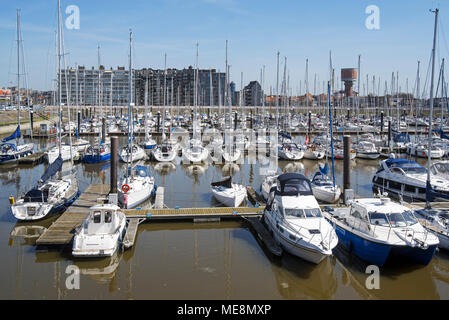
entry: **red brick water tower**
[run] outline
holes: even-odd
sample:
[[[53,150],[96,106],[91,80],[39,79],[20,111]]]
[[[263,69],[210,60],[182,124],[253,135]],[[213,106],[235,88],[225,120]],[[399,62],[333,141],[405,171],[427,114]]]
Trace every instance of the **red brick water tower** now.
[[[345,86],[345,96],[348,97],[352,97],[353,95],[353,83],[356,81],[357,77],[357,69],[355,68],[345,68],[341,69],[341,81],[343,81]]]

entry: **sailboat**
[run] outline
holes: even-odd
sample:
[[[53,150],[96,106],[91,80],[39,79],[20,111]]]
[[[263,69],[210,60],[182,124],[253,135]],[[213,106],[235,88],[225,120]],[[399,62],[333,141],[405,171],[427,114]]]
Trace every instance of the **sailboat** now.
[[[131,168],[128,165],[134,161],[132,157],[136,154],[130,151],[130,161],[126,161],[126,173],[124,179],[119,184],[118,199],[120,204],[127,209],[135,207],[152,196],[155,188],[154,178],[149,174],[148,169],[144,166],[137,165]],[[132,97],[132,33],[130,30],[130,41],[129,64],[129,99],[128,110],[129,120],[132,121],[132,108],[133,106]],[[131,143],[131,138],[133,135],[133,131],[130,121],[128,125],[128,150],[130,150],[134,147]]]
[[[198,42],[197,44],[196,64],[195,81],[195,89],[194,91],[195,95],[194,99],[195,101],[194,116],[192,120],[193,122],[193,137],[187,142],[187,146],[184,148],[182,150],[183,161],[187,163],[198,163],[206,161],[209,155],[207,148],[203,147],[202,142],[198,137],[198,121],[197,117],[198,101],[198,65]]]
[[[15,162],[19,159],[33,153],[34,146],[32,143],[28,144],[19,144],[19,138],[21,137],[20,124],[20,108],[21,110],[20,101],[20,43],[21,39],[20,24],[20,11],[21,10],[17,9],[17,103],[18,121],[18,125],[15,131],[11,135],[7,137],[2,139],[2,143],[0,145],[0,164]],[[16,138],[16,144],[6,143],[8,141],[12,140]]]
[[[211,183],[211,187],[213,196],[220,202],[226,206],[231,207],[239,207],[243,201],[247,198],[247,191],[245,186],[238,184],[232,183],[232,176],[224,178],[223,180]]]
[[[61,52],[62,32],[61,23],[60,0],[58,2],[58,62],[58,79],[59,101],[59,119],[58,134],[59,155],[55,162],[51,163],[38,182],[36,187],[29,191],[16,203],[14,197],[10,197],[11,209],[12,213],[18,220],[36,220],[44,218],[51,213],[58,213],[63,211],[75,201],[79,194],[78,183],[74,170],[72,169],[66,172],[62,172],[62,162],[63,164],[61,138],[62,130],[62,112],[61,67]],[[71,161],[73,165],[73,157]]]
[[[332,117],[331,98],[330,99],[331,92],[330,83],[328,83],[329,107],[330,132],[331,138],[331,150],[333,177],[332,181],[328,176],[329,166],[326,162],[324,168],[320,167],[320,171],[316,172],[311,182],[313,193],[316,199],[325,202],[330,203],[334,203],[338,201],[341,195],[341,190],[335,183],[334,151],[333,144]]]
[[[61,213],[74,202],[79,194],[78,185],[74,172],[62,173],[62,158],[58,157],[47,169],[42,176],[36,187],[27,192],[23,197],[16,202],[14,198],[10,198],[11,204],[11,210],[14,217],[19,220],[26,221],[40,220],[54,213]]]

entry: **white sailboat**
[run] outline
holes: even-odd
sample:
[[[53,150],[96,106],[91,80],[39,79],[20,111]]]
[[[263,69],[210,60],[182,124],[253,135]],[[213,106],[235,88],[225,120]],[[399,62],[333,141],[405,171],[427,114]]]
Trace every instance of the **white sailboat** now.
[[[144,166],[140,166],[138,165],[130,169],[128,164],[134,161],[133,156],[136,154],[133,152],[129,152],[129,158],[125,158],[126,162],[126,173],[124,179],[119,184],[118,200],[123,207],[128,209],[135,207],[152,196],[154,189],[154,178],[149,174],[148,169]],[[132,107],[133,105],[132,98],[132,33],[130,30],[130,42],[129,65],[129,86],[130,90],[129,95],[128,114],[131,122],[132,116]],[[128,150],[138,146],[131,146],[131,138],[133,135],[133,130],[130,122],[129,121],[128,130]],[[140,147],[139,149],[144,153],[144,152]]]
[[[195,106],[194,110],[193,127],[193,137],[188,141],[187,146],[182,149],[183,163],[196,163],[205,162],[209,155],[209,151],[203,146],[201,141],[198,137],[198,122],[197,118],[198,94],[197,92],[198,90],[198,44],[197,42],[196,66],[195,79],[194,101]]]
[[[2,139],[2,143],[0,145],[0,164],[15,162],[19,159],[33,153],[34,146],[32,143],[26,144],[19,144],[19,138],[21,137],[20,124],[20,112],[21,108],[20,103],[21,98],[20,91],[20,48],[21,44],[20,17],[20,11],[21,10],[17,9],[17,101],[18,123],[17,129],[11,135],[7,137]],[[12,140],[16,138],[16,144],[6,143],[8,141]]]
[[[100,204],[90,208],[90,213],[77,230],[74,239],[72,249],[72,255],[76,257],[110,257],[116,252],[124,236],[126,228],[126,217],[124,213],[120,211],[118,206],[111,204]]]
[[[213,196],[221,203],[229,207],[239,207],[243,201],[247,198],[247,192],[245,186],[238,184],[232,183],[232,177],[231,176],[224,178],[224,180],[216,182],[211,183],[211,188]]]

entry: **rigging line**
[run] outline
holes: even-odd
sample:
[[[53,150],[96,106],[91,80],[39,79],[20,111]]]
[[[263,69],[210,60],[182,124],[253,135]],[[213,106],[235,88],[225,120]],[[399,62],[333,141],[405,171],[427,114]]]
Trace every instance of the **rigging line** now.
[[[429,79],[429,75],[432,61],[432,51],[430,54],[429,62],[426,75],[426,80],[425,80],[422,93],[421,98],[424,98],[427,93],[426,91],[427,83]]]

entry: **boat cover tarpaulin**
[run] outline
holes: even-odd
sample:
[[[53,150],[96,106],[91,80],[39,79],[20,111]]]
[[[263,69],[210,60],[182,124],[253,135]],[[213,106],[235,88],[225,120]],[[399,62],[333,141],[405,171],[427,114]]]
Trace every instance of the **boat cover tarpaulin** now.
[[[18,138],[22,137],[21,136],[20,126],[18,126],[14,132],[9,136],[2,139],[2,142],[4,142]]]
[[[53,176],[59,171],[61,171],[62,167],[63,161],[61,156],[59,156],[53,163],[52,162],[44,173],[41,178],[42,182],[44,182],[46,181]]]
[[[232,188],[232,177],[230,176],[220,181],[214,182],[211,183],[211,186],[214,187],[222,186],[228,188]]]
[[[44,190],[44,191],[37,189],[33,189],[29,191],[28,191],[24,197],[24,202],[47,202],[48,194],[48,190]]]

